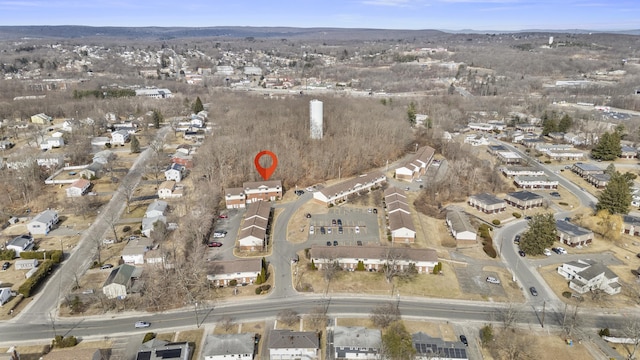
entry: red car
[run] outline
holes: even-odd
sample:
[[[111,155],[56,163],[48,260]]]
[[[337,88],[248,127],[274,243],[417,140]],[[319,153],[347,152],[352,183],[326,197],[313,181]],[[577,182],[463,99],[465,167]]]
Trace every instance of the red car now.
[[[228,215],[224,214],[220,214],[219,217],[221,219],[227,219],[228,217]]]
[[[219,242],[213,241],[215,242],[208,243],[208,247],[221,247],[223,244]]]

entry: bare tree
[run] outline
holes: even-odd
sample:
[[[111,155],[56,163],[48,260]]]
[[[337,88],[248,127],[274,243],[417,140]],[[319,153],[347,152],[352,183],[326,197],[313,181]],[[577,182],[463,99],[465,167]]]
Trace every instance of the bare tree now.
[[[326,307],[322,306],[318,306],[313,308],[307,317],[309,325],[316,330],[320,330],[325,328],[328,320],[327,311]]]
[[[132,202],[134,194],[135,194],[136,187],[134,183],[129,183],[127,184],[123,184],[119,187],[119,191],[122,193],[125,198],[127,210],[127,213],[130,213],[130,206]]]
[[[288,326],[291,326],[300,321],[300,315],[295,311],[291,309],[287,309],[282,311],[278,313],[278,320],[282,322]]]
[[[510,302],[504,307],[500,308],[495,311],[496,320],[502,323],[504,329],[509,329],[513,327],[513,325],[517,323],[522,317],[522,311],[521,307],[511,302]]]
[[[402,273],[402,271],[398,263],[401,256],[396,248],[389,247],[386,251],[384,261],[383,270],[387,283],[391,283],[394,277]]]
[[[537,341],[535,337],[529,336],[517,332],[502,330],[496,340],[491,344],[492,353],[495,353],[497,358],[509,360],[531,360],[539,358],[536,347]]]
[[[228,332],[236,325],[233,318],[229,316],[226,316],[222,318],[219,323],[221,327],[226,331],[224,332]]]
[[[382,328],[387,328],[392,322],[400,320],[401,315],[399,309],[396,304],[392,303],[387,303],[378,306],[371,310],[370,319],[375,326]]]
[[[640,322],[638,318],[630,317],[625,322],[623,326],[622,332],[627,338],[631,339],[631,342],[623,344],[624,347],[628,353],[628,359],[635,359],[635,355],[640,345]]]

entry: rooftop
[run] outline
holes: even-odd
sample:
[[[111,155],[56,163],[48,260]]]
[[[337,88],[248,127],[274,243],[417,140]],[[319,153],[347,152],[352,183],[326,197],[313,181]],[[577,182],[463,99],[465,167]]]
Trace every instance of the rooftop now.
[[[558,231],[568,235],[572,237],[576,237],[590,234],[594,233],[590,230],[586,229],[576,225],[570,222],[562,220],[556,220],[556,227]]]
[[[495,205],[504,203],[504,200],[499,198],[496,196],[492,194],[486,193],[480,193],[482,194],[478,194],[470,196],[470,198],[472,198],[484,204],[489,205]]]
[[[515,198],[521,201],[525,201],[540,200],[543,198],[541,195],[528,191],[517,191],[519,192],[514,192],[508,193],[508,196]]]

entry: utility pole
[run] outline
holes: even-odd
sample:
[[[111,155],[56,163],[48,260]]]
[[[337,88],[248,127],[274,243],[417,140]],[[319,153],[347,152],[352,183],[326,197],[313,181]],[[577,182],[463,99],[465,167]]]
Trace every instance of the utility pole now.
[[[541,327],[544,328],[545,311],[546,305],[546,299],[543,303],[543,309],[542,314]]]

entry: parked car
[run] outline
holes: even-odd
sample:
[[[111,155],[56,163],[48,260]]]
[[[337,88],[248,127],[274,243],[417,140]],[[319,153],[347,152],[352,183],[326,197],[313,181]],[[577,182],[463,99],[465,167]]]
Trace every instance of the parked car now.
[[[552,254],[552,252],[548,249],[545,248],[543,252],[543,254],[547,256],[551,256]]]
[[[4,271],[8,269],[10,267],[10,263],[8,262],[4,262],[2,266],[2,270]]]
[[[378,212],[377,208],[373,208],[373,213],[375,214],[379,213]]]
[[[468,341],[465,335],[460,335],[459,338],[462,343],[466,346],[468,346]]]
[[[227,219],[228,217],[228,215],[224,214],[220,214],[219,217],[219,219]]]
[[[326,231],[324,226],[321,226],[320,231],[320,233],[324,235],[326,232]]]
[[[360,229],[359,226],[355,226],[355,230],[354,228],[356,234],[359,234],[360,233]]]
[[[344,227],[340,226],[338,228],[338,234],[343,234],[343,228]]]
[[[553,251],[557,254],[567,254],[567,252],[564,248],[560,247],[555,247],[551,249],[553,250],[551,251]]]
[[[336,220],[334,219],[332,219],[332,225],[336,226],[334,225],[336,225]]]
[[[362,246],[363,244],[364,243],[360,240],[359,240],[355,243],[357,243],[357,246]]]
[[[566,217],[565,216],[564,221],[569,222],[571,221],[571,218],[570,217]]]
[[[520,242],[521,237],[519,234],[514,237],[514,242],[515,244],[519,244]]]
[[[300,196],[304,194],[304,191],[302,190],[297,190],[293,192],[296,194],[294,195]]]
[[[523,250],[519,250],[518,252],[521,257],[525,257],[526,255],[526,254]]]
[[[336,240],[333,241],[333,246],[338,246],[338,241]]]
[[[308,187],[307,186],[306,191],[311,192],[315,191],[314,190],[314,188],[312,187]]]
[[[137,321],[135,324],[135,328],[145,328],[150,327],[151,324],[149,322],[141,321]]]
[[[416,179],[416,182],[422,182],[424,181],[420,178]]]
[[[500,284],[500,280],[494,277],[489,276],[489,277],[486,278],[486,282],[494,284]]]
[[[554,197],[561,197],[560,193],[558,192],[551,192],[550,195]]]
[[[314,231],[315,229],[313,225],[311,225],[309,229],[309,233],[310,235],[314,235]]]
[[[331,227],[327,227],[327,233],[330,234],[332,233],[332,228]]]
[[[537,291],[535,287],[530,287],[529,290],[532,295],[532,296],[536,296],[538,295]]]
[[[331,241],[327,241],[326,244],[327,246],[331,246]]]
[[[219,242],[216,241],[208,243],[208,247],[221,247],[223,244]]]
[[[311,214],[310,213],[306,213],[305,216],[307,218],[311,218]]]
[[[530,220],[533,218],[530,216],[525,216],[524,219],[526,220]]]
[[[102,270],[110,269],[114,267],[114,265],[112,264],[105,264],[100,267],[101,271]]]
[[[341,219],[337,219],[337,224],[338,226],[342,226],[342,220]]]
[[[226,236],[227,232],[228,231],[220,230],[215,230],[213,236],[215,238],[224,238]]]

